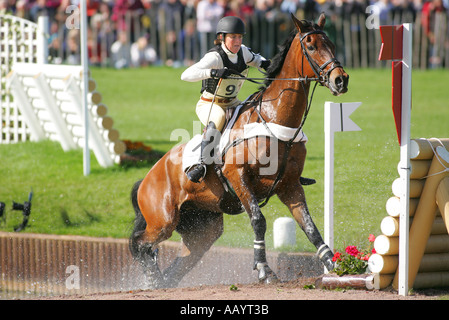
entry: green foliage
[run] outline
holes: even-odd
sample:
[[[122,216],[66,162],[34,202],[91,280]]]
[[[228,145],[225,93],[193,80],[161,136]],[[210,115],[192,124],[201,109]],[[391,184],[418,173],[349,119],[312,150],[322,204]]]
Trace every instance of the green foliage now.
[[[379,233],[381,220],[385,215],[385,203],[391,195],[391,184],[398,175],[396,168],[399,160],[399,151],[391,108],[391,70],[347,70],[350,75],[349,92],[341,97],[333,97],[327,88],[317,87],[311,110],[304,129],[309,138],[304,176],[317,179],[317,184],[305,187],[309,210],[319,230],[323,231],[324,166],[324,101],[351,102],[361,101],[362,105],[351,117],[363,130],[359,132],[336,133],[335,138],[335,227],[336,247],[346,243],[360,243],[364,234]],[[82,150],[63,152],[59,144],[50,141],[0,145],[0,201],[7,203],[6,222],[0,221],[0,230],[10,231],[22,221],[21,213],[11,210],[12,201],[25,202],[31,187],[34,192],[29,225],[24,232],[85,235],[123,238],[128,237],[134,215],[129,198],[131,188],[135,181],[144,177],[150,166],[101,168],[91,154],[92,172],[88,177],[83,176]],[[93,69],[92,74],[121,138],[143,142],[158,151],[166,152],[181,140],[173,131],[182,128],[191,134],[195,131],[192,122],[197,120],[195,109],[201,84],[184,82],[179,79],[183,70],[163,67],[123,70]],[[442,113],[447,107],[446,88],[449,78],[445,71],[413,71],[412,137],[448,137],[447,125]],[[246,213],[235,216],[225,216],[224,235],[216,242],[219,246],[251,247],[254,235]],[[272,224],[277,217],[290,216],[289,210],[274,196],[263,210],[268,226],[266,239],[268,248],[272,249]],[[296,251],[316,251],[298,227]],[[247,81],[239,95],[242,100],[259,87]],[[261,76],[257,70],[252,70],[250,75]],[[174,234],[172,240],[179,240],[179,235]]]
[[[367,271],[368,263],[369,258],[375,251],[373,247],[375,238],[374,234],[370,234],[368,238],[369,242],[369,247],[360,250],[355,246],[350,245],[345,248],[345,252],[343,253],[336,251],[334,255],[333,260],[336,264],[335,269],[331,271],[340,276],[348,274],[362,274]]]

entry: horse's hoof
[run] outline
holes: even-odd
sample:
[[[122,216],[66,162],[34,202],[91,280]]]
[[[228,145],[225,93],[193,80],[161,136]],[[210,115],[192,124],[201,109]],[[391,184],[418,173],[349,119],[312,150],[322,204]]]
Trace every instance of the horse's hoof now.
[[[151,274],[145,273],[145,287],[142,289],[148,289],[153,290],[158,289],[165,288],[165,285],[163,280],[153,274]]]
[[[266,279],[260,282],[263,282],[265,284],[274,284],[279,282],[279,280],[275,274],[273,272],[272,275],[269,276],[265,278]]]
[[[331,272],[335,267],[335,263],[331,260],[327,260],[323,262],[324,265],[328,272]]]
[[[330,248],[325,244],[324,244],[318,249],[317,253],[321,261],[329,272],[333,270],[335,268],[335,264],[332,260],[333,256],[334,256]]]
[[[258,263],[256,267],[259,272],[258,277],[260,283],[270,284],[275,283],[279,281],[276,275],[267,264]]]

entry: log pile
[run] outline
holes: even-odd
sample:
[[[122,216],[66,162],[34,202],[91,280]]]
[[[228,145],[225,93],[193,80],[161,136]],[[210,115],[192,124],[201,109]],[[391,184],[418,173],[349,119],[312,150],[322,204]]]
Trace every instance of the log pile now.
[[[449,287],[449,172],[446,168],[449,168],[449,139],[416,139],[411,141],[411,167],[409,212],[410,218],[409,251],[409,287],[417,288]],[[381,222],[381,235],[377,236],[374,245],[376,252],[369,259],[369,268],[375,275],[375,286],[378,290],[392,285],[396,290],[398,285],[399,224],[399,197],[401,185],[396,179],[392,185],[393,196],[386,202],[386,210],[388,214]]]

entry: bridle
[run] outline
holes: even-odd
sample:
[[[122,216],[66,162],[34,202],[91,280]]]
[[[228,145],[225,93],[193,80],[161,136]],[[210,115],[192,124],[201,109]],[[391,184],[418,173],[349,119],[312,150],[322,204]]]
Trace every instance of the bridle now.
[[[261,78],[247,77],[237,72],[234,73],[239,76],[232,79],[241,80],[247,80],[254,83],[259,84],[264,84],[258,81],[264,80],[265,81],[273,81],[277,80],[306,82],[310,82],[315,81],[320,84],[328,87],[330,79],[329,77],[332,71],[337,68],[343,68],[343,67],[336,57],[331,58],[320,66],[311,58],[306,47],[303,42],[306,37],[312,34],[322,34],[326,35],[324,31],[320,30],[312,30],[302,35],[302,37],[300,33],[300,44],[302,49],[303,55],[307,60],[311,68],[314,73],[315,77],[302,76],[303,72],[304,64],[302,64],[302,68],[300,77],[294,78]],[[332,65],[326,70],[325,70],[328,65]]]
[[[343,68],[340,62],[335,57],[331,58],[320,66],[309,56],[308,49],[304,46],[303,40],[308,36],[312,34],[325,34],[325,32],[318,30],[313,30],[303,34],[300,38],[300,43],[303,53],[303,57],[305,56],[315,75],[318,80],[317,81],[322,85],[329,86],[329,78],[330,74],[334,69],[339,68]],[[332,65],[326,71],[325,70],[328,65]]]

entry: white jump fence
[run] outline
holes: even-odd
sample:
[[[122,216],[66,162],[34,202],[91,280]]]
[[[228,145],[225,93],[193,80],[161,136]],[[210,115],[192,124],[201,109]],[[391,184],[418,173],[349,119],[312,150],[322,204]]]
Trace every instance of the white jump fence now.
[[[37,24],[11,16],[0,16],[0,60],[2,97],[0,107],[0,120],[1,128],[0,143],[5,144],[30,140],[35,141],[46,139],[59,141],[64,151],[75,149],[84,146],[84,138],[82,102],[82,89],[83,85],[82,66],[67,66],[47,64],[47,49],[46,28],[49,22],[45,17],[41,17]],[[107,108],[102,102],[102,96],[96,89],[96,83],[93,79],[89,78],[88,108],[89,112],[88,120],[89,124],[89,146],[94,153],[99,164],[103,167],[108,167],[120,161],[120,155],[126,151],[126,146],[119,138],[119,132],[113,128],[113,119],[107,115]]]

